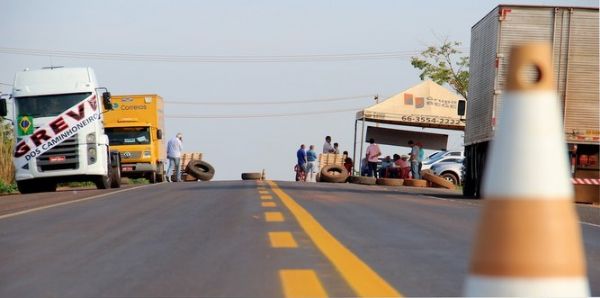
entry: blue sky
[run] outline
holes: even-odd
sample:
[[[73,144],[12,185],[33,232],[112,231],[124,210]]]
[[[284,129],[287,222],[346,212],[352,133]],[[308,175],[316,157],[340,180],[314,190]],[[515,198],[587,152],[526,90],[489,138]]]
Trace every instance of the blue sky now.
[[[462,42],[467,55],[470,38],[470,28],[500,2],[494,1],[110,1],[4,1],[1,27],[0,47],[100,53],[199,56],[273,56],[368,53],[377,52],[417,52],[429,45],[437,44],[443,37]],[[240,172],[266,169],[269,179],[292,180],[295,151],[300,143],[315,144],[320,149],[326,135],[331,135],[343,150],[352,151],[355,112],[311,115],[311,112],[367,107],[374,102],[371,97],[325,103],[307,103],[284,105],[232,105],[218,106],[169,104],[168,101],[229,102],[290,101],[377,94],[386,98],[419,82],[418,73],[409,63],[409,54],[395,59],[333,62],[207,63],[195,62],[120,61],[21,55],[0,53],[0,83],[12,83],[15,71],[52,65],[93,67],[101,83],[114,94],[158,93],[165,98],[167,115],[231,115],[297,113],[308,113],[304,116],[248,119],[194,119],[166,118],[166,137],[171,137],[177,132],[183,132],[185,151],[199,151],[205,153],[205,159],[217,168],[216,179],[239,179]],[[510,3],[585,6],[598,6],[597,1],[514,1]],[[385,147],[384,154],[402,152],[406,149]],[[0,91],[9,92],[10,86],[0,85]],[[450,146],[458,146],[461,138],[455,138]]]

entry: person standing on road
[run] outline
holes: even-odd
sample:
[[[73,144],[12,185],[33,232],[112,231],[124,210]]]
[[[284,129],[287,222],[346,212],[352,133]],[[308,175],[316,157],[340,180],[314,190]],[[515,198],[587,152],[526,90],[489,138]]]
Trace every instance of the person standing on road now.
[[[380,148],[376,143],[375,145],[375,141],[372,137],[369,141],[370,145],[368,146],[366,151],[369,171],[368,176],[377,178],[378,176],[377,170],[378,158],[381,154]]]
[[[419,159],[418,161],[419,155],[419,149],[420,149],[411,139],[408,143],[409,147],[411,147],[410,158],[412,178],[415,179],[420,179],[419,164]]]
[[[169,140],[167,146],[167,156],[169,160],[169,166],[167,172],[167,176],[166,178],[168,182],[172,182],[171,179],[174,169],[176,172],[176,178],[175,182],[181,182],[181,177],[180,162],[182,150],[182,134],[178,132],[175,137]]]
[[[418,169],[419,173],[421,173],[423,161],[425,157],[425,151],[421,142],[417,142],[417,146],[419,147],[418,158],[419,166],[418,164]]]
[[[323,146],[323,153],[326,154],[330,153],[334,153],[334,148],[331,143],[331,138],[330,136],[326,136],[324,145]]]
[[[297,170],[299,175],[297,175],[297,181],[306,181],[306,171],[307,155],[304,144],[302,144],[297,152],[297,165],[298,169]],[[299,173],[301,172],[302,174]]]
[[[306,154],[307,162],[306,170],[307,174],[306,182],[316,182],[316,175],[315,173],[317,169],[317,155],[314,149],[314,145],[310,145],[309,150]]]

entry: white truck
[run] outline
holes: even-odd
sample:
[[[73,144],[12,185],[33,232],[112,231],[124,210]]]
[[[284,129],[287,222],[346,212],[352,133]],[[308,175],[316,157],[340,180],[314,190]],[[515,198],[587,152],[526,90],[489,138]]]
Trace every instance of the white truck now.
[[[470,196],[479,196],[489,142],[493,140],[496,124],[496,117],[502,105],[502,98],[507,75],[510,47],[532,41],[543,41],[551,43],[554,63],[555,81],[562,108],[565,139],[565,159],[568,147],[571,156],[572,174],[574,178],[598,178],[598,155],[600,142],[599,73],[599,37],[598,8],[549,6],[507,5],[498,5],[471,28],[470,75],[467,116],[465,131],[465,172],[463,194]],[[552,160],[539,168],[551,167]],[[534,76],[535,72],[531,71],[527,75]],[[512,154],[520,154],[517,150]]]
[[[12,93],[12,110],[16,139],[13,161],[16,169],[15,177],[19,191],[25,193],[55,191],[58,183],[81,181],[93,181],[99,189],[120,187],[120,161],[118,152],[110,152],[108,138],[104,131],[102,113],[111,109],[110,94],[105,88],[99,87],[94,72],[91,68],[72,68],[51,67],[38,70],[26,70],[16,73]],[[0,116],[7,116],[7,99],[0,99]]]

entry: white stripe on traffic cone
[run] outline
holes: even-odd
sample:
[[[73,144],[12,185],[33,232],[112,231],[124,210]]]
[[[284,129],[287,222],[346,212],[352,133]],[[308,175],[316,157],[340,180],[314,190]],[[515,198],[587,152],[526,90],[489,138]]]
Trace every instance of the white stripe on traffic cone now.
[[[563,134],[559,100],[555,92],[552,66],[550,44],[533,43],[511,49],[506,93],[503,99],[496,136],[492,142],[483,184],[484,203],[479,227],[472,254],[470,272],[465,285],[465,296],[589,296],[589,290],[579,225],[574,208],[574,195],[570,177],[566,143]],[[539,75],[537,80],[528,81],[523,74],[528,67],[537,68]]]

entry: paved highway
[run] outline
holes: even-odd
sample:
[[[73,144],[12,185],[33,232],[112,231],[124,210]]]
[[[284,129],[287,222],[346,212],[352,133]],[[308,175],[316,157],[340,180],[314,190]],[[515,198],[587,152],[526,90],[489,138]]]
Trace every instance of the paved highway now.
[[[470,248],[480,208],[480,201],[462,199],[451,191],[371,186],[276,182],[232,181],[226,182],[159,184],[108,192],[91,191],[8,197],[0,198],[0,244],[0,297],[32,297],[183,296],[204,297],[385,296],[401,294],[409,296],[459,296],[466,273]],[[589,277],[593,295],[600,296],[600,220],[600,209],[592,206],[579,206],[588,264]],[[50,208],[21,203],[45,200]],[[57,196],[68,202],[57,207]]]

